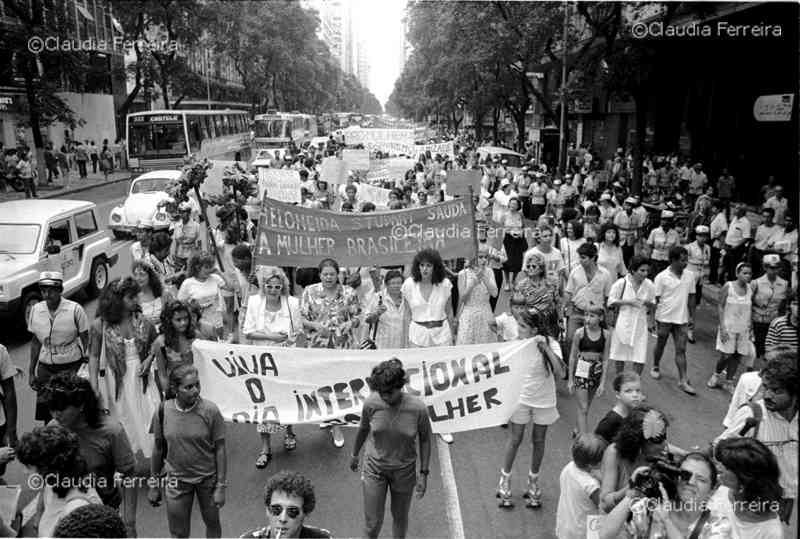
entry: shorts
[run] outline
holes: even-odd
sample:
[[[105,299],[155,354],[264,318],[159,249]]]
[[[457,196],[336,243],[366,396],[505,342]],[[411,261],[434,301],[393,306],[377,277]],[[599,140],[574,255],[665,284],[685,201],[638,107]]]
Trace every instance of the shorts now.
[[[751,357],[755,357],[755,345],[749,338],[747,334],[741,333],[729,333],[729,337],[726,343],[722,343],[720,336],[718,331],[716,343],[716,350],[726,354],[731,354],[736,353],[742,356]]]
[[[534,424],[538,425],[547,426],[554,424],[558,420],[560,416],[556,407],[534,407],[523,404],[519,404],[517,408],[509,419],[510,423],[525,425],[529,423],[532,419]]]
[[[361,479],[363,483],[380,487],[388,486],[392,492],[405,493],[414,491],[417,482],[416,467],[416,461],[397,469],[383,469],[377,464],[373,462],[369,457],[365,457],[362,464]]]

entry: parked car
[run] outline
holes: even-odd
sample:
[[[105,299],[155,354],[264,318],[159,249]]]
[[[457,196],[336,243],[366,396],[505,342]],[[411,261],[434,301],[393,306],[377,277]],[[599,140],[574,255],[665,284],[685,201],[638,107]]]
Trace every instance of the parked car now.
[[[97,296],[109,281],[109,268],[116,264],[118,255],[112,253],[111,240],[107,232],[100,228],[96,205],[92,202],[54,199],[46,200],[33,199],[0,203],[0,317],[9,317],[24,325],[31,307],[42,299],[38,285],[39,274],[43,271],[62,271],[64,278],[64,295],[72,295],[84,289],[92,296]]]
[[[110,212],[108,226],[116,238],[124,238],[133,233],[141,220],[152,220],[155,230],[166,229],[170,226],[170,218],[166,211],[157,206],[162,202],[170,198],[166,191],[167,187],[174,181],[180,178],[182,172],[178,170],[154,170],[141,175],[132,180],[127,198],[122,205],[114,207]]]
[[[512,150],[506,148],[490,146],[482,146],[477,149],[477,154],[481,160],[494,159],[494,157],[498,157],[502,160],[506,160],[507,162],[506,168],[516,174],[517,173],[521,172],[521,167],[525,165],[525,156]]]

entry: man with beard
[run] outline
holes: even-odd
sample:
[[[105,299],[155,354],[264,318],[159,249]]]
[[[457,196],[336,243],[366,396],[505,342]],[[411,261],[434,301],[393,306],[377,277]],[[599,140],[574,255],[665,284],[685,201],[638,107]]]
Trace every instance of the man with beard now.
[[[798,373],[796,359],[789,354],[783,354],[769,361],[761,372],[763,398],[742,405],[732,419],[728,427],[715,441],[732,437],[752,437],[764,443],[775,455],[780,469],[780,484],[783,489],[783,498],[780,505],[780,519],[787,523],[792,512],[794,500],[797,496],[798,468]]]

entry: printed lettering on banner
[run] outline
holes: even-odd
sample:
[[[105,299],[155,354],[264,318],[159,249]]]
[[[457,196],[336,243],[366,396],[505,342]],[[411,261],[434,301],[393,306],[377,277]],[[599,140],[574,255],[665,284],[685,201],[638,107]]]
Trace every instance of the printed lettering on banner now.
[[[349,170],[360,170],[365,171],[370,169],[369,150],[350,150],[346,149],[342,151],[342,160],[345,164],[345,167]]]
[[[362,144],[367,148],[369,144],[388,143],[413,144],[414,138],[414,134],[413,130],[407,129],[376,129],[371,128],[365,129],[348,130],[344,132],[345,143],[350,146]]]
[[[339,184],[346,183],[347,173],[347,168],[345,162],[334,157],[328,157],[323,159],[320,171],[320,179],[330,184]]]
[[[482,176],[481,170],[454,170],[449,171],[446,179],[447,189],[447,194],[452,196],[457,195],[468,195],[470,185],[474,191],[472,192],[479,195]]]
[[[196,340],[192,347],[205,397],[216,403],[226,421],[250,423],[277,422],[285,425],[330,422],[343,422],[357,426],[364,401],[370,393],[366,380],[375,364],[393,357],[400,358],[409,377],[405,390],[426,402],[434,432],[460,432],[505,424],[515,410],[534,344],[532,340],[452,347],[437,347],[434,356],[429,349],[357,350],[301,349],[239,345]]]
[[[362,202],[371,202],[377,206],[377,207],[384,208],[388,207],[390,190],[372,185],[362,183],[359,188],[358,195]]]
[[[586,539],[599,539],[600,535],[600,531],[603,519],[603,515],[587,515],[586,530]]]
[[[301,184],[298,171],[294,170],[276,169],[259,167],[259,197],[261,200],[265,194],[269,198],[284,202],[291,203],[301,203],[300,192]]]
[[[473,220],[474,209],[469,200],[458,199],[421,208],[361,214],[341,213],[300,207],[265,198],[262,203],[258,237],[254,257],[255,264],[304,267],[315,267],[321,258],[330,257],[347,266],[382,266],[407,264],[420,249],[428,247],[437,249],[444,259],[474,257]]]

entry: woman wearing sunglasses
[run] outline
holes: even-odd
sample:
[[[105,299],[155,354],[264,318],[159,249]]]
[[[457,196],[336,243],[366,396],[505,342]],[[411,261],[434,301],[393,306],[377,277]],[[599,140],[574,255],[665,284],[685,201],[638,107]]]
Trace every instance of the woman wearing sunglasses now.
[[[265,489],[265,495],[266,515],[269,522],[267,526],[243,534],[239,537],[247,538],[331,538],[331,533],[327,530],[303,524],[305,519],[314,509],[316,500],[312,483],[302,475],[296,472],[288,471],[281,471],[270,478]]]
[[[294,347],[302,330],[302,323],[299,300],[289,295],[289,280],[280,268],[269,266],[259,266],[256,270],[260,293],[249,296],[242,332],[246,344],[257,344],[269,346]],[[285,431],[284,446],[287,451],[296,449],[296,439],[291,425],[283,426],[274,422],[257,424],[257,429],[260,435],[262,446],[254,466],[259,469],[267,468],[272,459],[272,454],[270,438],[271,434]]]

